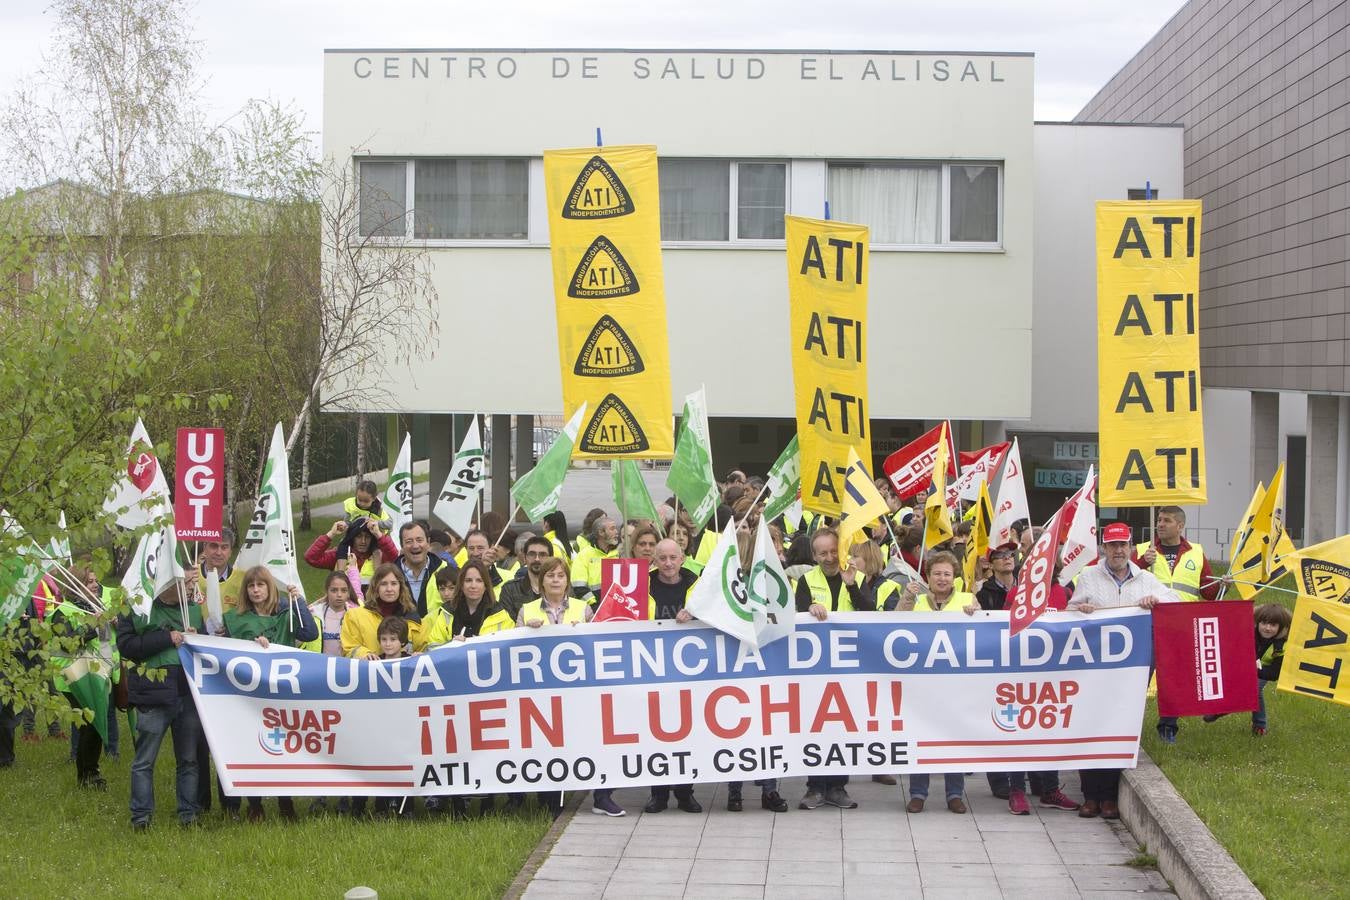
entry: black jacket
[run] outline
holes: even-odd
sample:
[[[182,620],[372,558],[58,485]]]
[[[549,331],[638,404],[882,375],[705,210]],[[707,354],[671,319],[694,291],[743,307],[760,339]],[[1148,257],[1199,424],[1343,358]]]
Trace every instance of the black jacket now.
[[[169,706],[183,696],[190,697],[190,689],[182,665],[171,665],[155,671],[163,672],[163,678],[156,680],[138,672],[132,664],[124,669],[127,680],[128,700],[133,706]],[[117,627],[117,646],[122,657],[130,663],[140,663],[173,646],[169,628],[157,628],[138,633],[133,622],[134,615],[119,616]]]

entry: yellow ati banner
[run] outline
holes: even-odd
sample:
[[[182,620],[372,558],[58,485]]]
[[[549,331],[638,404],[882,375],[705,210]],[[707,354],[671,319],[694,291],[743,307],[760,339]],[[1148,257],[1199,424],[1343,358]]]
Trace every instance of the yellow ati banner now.
[[[1297,600],[1277,687],[1281,690],[1318,698],[1350,706],[1350,605],[1330,602],[1307,596],[1300,596]]]
[[[800,447],[802,503],[805,509],[836,517],[840,516],[850,448],[866,463],[872,459],[868,424],[866,350],[867,284],[869,277],[868,227],[839,222],[787,216],[786,223],[789,299],[796,414]]]
[[[578,435],[575,456],[592,458],[670,458],[673,454],[672,416],[666,315],[660,245],[659,202],[656,148],[652,145],[545,151],[544,164],[556,305],[564,410],[576,409],[584,400],[590,412]]]
[[[1207,502],[1199,358],[1199,269],[1201,222],[1201,201],[1098,202],[1096,212],[1098,303],[1100,502],[1103,506],[1145,506]]]

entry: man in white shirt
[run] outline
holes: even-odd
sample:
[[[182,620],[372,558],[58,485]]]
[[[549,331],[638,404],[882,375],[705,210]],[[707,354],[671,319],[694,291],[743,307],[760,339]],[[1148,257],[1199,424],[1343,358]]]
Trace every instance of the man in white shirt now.
[[[1135,607],[1151,610],[1160,602],[1180,602],[1180,598],[1149,572],[1141,569],[1131,561],[1132,536],[1130,527],[1123,523],[1112,523],[1102,530],[1102,553],[1098,563],[1083,570],[1078,579],[1067,610],[1089,613],[1099,609]],[[1118,819],[1119,769],[1083,769],[1080,774],[1085,801],[1079,810],[1079,817],[1090,818],[1100,815],[1105,819]]]

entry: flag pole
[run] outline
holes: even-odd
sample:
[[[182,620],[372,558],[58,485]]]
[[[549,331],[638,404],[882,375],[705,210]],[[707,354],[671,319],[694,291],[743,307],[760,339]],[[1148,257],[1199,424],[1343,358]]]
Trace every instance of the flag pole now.
[[[521,508],[521,504],[516,502],[512,512],[505,525],[493,545],[494,549],[499,546],[506,532],[509,528],[515,517],[519,512]]]
[[[767,480],[765,484],[761,489],[747,511],[746,515],[737,522],[738,527],[741,522],[745,521],[764,496],[769,487]]]
[[[619,526],[619,533],[621,537],[619,547],[620,555],[626,557],[630,549],[628,545],[629,539],[625,534],[627,521],[625,471],[621,459],[617,459],[613,464],[619,466],[619,480],[620,490],[619,503],[621,519]]]

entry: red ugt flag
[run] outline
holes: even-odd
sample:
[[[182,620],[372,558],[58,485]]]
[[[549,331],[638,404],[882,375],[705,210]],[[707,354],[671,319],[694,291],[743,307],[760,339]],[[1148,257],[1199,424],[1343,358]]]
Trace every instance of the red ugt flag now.
[[[639,559],[602,559],[601,600],[592,621],[599,622],[610,620],[648,620],[650,591],[648,561]]]
[[[177,432],[174,508],[175,535],[178,540],[221,541],[224,510],[224,431],[218,428],[179,428]]]
[[[1192,716],[1255,711],[1258,707],[1258,690],[1252,603],[1240,601],[1160,603],[1152,614],[1158,692],[1157,699],[1159,716]]]

